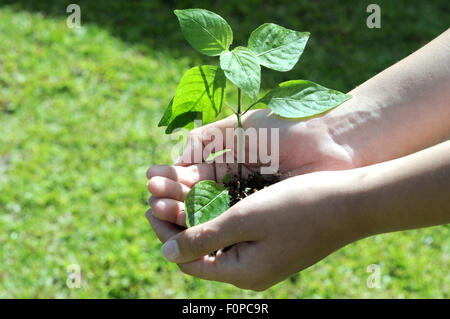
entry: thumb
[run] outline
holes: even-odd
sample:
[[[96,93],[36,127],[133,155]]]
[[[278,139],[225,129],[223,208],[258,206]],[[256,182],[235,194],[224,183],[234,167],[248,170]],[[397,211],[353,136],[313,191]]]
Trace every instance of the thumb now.
[[[237,210],[232,208],[216,218],[203,224],[189,228],[184,231],[177,234],[172,237],[163,245],[162,250],[163,255],[167,260],[178,263],[183,263],[199,259],[215,251],[240,242],[257,240],[257,237],[252,230],[249,223],[246,223],[245,219]]]

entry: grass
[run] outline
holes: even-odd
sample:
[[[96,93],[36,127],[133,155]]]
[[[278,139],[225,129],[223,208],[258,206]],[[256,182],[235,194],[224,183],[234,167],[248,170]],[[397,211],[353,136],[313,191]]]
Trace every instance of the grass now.
[[[160,253],[160,244],[144,217],[147,197],[145,171],[152,164],[169,162],[173,142],[156,125],[181,76],[187,68],[202,61],[200,56],[188,54],[173,23],[175,19],[163,3],[149,1],[163,24],[167,21],[167,40],[163,43],[164,26],[147,29],[147,23],[132,16],[121,25],[114,24],[117,15],[100,15],[97,24],[93,12],[82,13],[83,29],[69,30],[65,23],[65,7],[59,8],[55,1],[44,2],[42,11],[33,6],[38,2],[19,1],[11,7],[8,1],[0,1],[0,297],[75,298],[159,298],[163,297],[194,298],[259,297],[276,298],[429,297],[450,298],[449,258],[450,252],[449,225],[376,236],[351,244],[312,267],[264,292],[258,293],[240,290],[230,285],[199,280],[182,274],[175,265],[165,262]],[[406,5],[401,12],[386,3],[385,29],[371,31],[354,25],[366,14],[364,9],[354,17],[350,6],[338,7],[330,3],[323,12],[312,2],[301,5],[310,9],[300,29],[313,29],[318,36],[304,53],[305,61],[287,77],[306,77],[332,87],[345,91],[416,49],[445,29],[441,2],[434,7],[422,3],[420,12]],[[82,271],[82,289],[68,289],[66,267],[71,264],[79,264]],[[225,16],[229,15],[235,30],[239,16],[254,11],[249,4],[238,7],[229,6],[217,11]],[[370,274],[366,270],[370,264],[381,265],[382,288],[368,289],[365,282]],[[242,23],[244,30],[272,20],[269,14],[272,10],[264,5],[258,18],[255,14]],[[407,21],[391,37],[387,36],[398,16],[417,18]],[[285,25],[293,27],[297,20],[293,14],[285,18]],[[268,72],[266,85],[279,80],[280,76]],[[289,8],[278,6],[273,18],[281,17]],[[334,23],[313,23],[319,17],[333,19]],[[136,11],[134,7],[119,10],[125,14]]]

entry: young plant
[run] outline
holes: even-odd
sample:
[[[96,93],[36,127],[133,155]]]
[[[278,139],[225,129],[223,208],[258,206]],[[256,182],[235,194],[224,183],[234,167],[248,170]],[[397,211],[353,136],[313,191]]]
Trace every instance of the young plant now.
[[[238,145],[237,149],[238,171],[238,180],[242,179],[242,115],[258,103],[263,103],[280,117],[301,119],[323,113],[335,107],[350,98],[349,95],[327,88],[306,80],[298,80],[283,82],[260,98],[261,66],[283,72],[291,70],[299,59],[309,38],[309,32],[297,32],[272,23],[265,23],[251,33],[247,47],[239,46],[229,50],[233,40],[232,28],[221,16],[204,9],[174,10],[179,22],[184,36],[194,49],[203,54],[210,56],[219,56],[220,61],[219,66],[204,65],[192,68],[184,74],[158,126],[166,126],[166,135],[178,128],[194,129],[194,120],[202,120],[203,125],[213,122],[221,111],[225,102],[226,78],[237,87],[237,101],[236,114],[238,126]],[[230,205],[229,189],[213,181],[202,181],[193,186],[185,199],[186,221],[189,227],[205,222],[216,217],[228,209]],[[248,107],[242,107],[242,92],[249,96],[252,102]],[[225,150],[210,155],[207,160],[211,160],[227,151]]]

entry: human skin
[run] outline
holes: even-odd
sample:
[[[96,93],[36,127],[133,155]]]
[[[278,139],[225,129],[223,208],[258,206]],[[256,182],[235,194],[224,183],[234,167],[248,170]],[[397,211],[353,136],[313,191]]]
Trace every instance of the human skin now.
[[[301,121],[280,118],[266,109],[247,113],[243,118],[243,128],[280,128],[280,172],[289,172],[293,175],[322,170],[333,170],[360,167],[400,157],[418,151],[447,139],[450,135],[449,119],[450,115],[450,29],[422,48],[349,92],[352,98],[323,116]],[[225,128],[238,127],[235,115],[192,131],[182,157],[175,164],[184,166],[193,164],[192,158],[194,141],[208,134],[208,130],[213,127],[221,130],[225,136]],[[210,165],[209,169],[216,169],[218,177],[226,173],[223,165]],[[210,142],[205,138],[198,146]],[[259,166],[246,164],[247,168]]]
[[[402,158],[352,170],[315,172],[286,179],[254,194],[239,202],[217,218],[182,231],[176,225],[159,220],[148,210],[147,217],[160,240],[164,242],[163,253],[166,259],[177,263],[183,272],[200,278],[230,283],[241,288],[259,291],[264,290],[295,273],[317,262],[336,250],[352,242],[371,235],[448,223],[450,218],[450,140],[438,145]],[[211,252],[220,250],[215,257],[206,256]],[[232,246],[224,252],[219,249]]]
[[[348,180],[347,174],[355,168],[391,160],[413,153],[447,139],[450,135],[450,54],[450,31],[447,31],[418,51],[349,92],[353,97],[335,109],[321,117],[300,121],[284,120],[272,114],[267,110],[250,111],[243,118],[243,127],[280,127],[280,171],[294,176],[311,172],[352,169],[346,172],[327,172],[305,175],[311,183],[311,189],[315,189],[313,185],[327,185],[332,182],[327,179],[339,178],[339,184],[344,190],[344,180]],[[219,180],[230,168],[223,164],[192,163],[192,155],[195,150],[193,141],[204,134],[211,127],[216,127],[222,130],[228,127],[237,127],[234,116],[226,119],[206,126],[197,130],[191,135],[182,157],[174,166],[159,165],[150,168],[147,173],[149,179],[148,188],[153,195],[149,201],[153,209],[147,215],[155,230],[159,234],[172,232],[191,233],[194,238],[210,237],[207,233],[194,233],[176,225],[185,226],[185,218],[182,201],[192,185],[201,180],[208,179]],[[279,204],[290,203],[284,196],[287,191],[277,184],[292,183],[301,177],[293,177],[270,187],[270,194],[261,191],[240,202],[240,206],[256,209],[264,204],[263,194]],[[259,165],[245,163],[244,168],[244,175],[253,170],[257,169]],[[277,207],[280,216],[289,216],[289,207]],[[302,188],[298,194],[316,196],[307,188]],[[280,234],[285,234],[289,228],[284,229],[280,226],[274,229]],[[317,240],[311,236],[307,244],[314,247]],[[209,141],[205,138],[200,144],[200,148],[204,147]],[[252,196],[260,198],[261,203],[251,200]],[[169,238],[159,235],[163,242]],[[228,211],[220,219],[230,216]],[[231,170],[236,171],[236,165],[231,165]],[[385,206],[385,210],[390,211],[390,206]],[[299,230],[292,230],[294,236]],[[364,223],[353,226],[363,227]],[[340,210],[337,204],[333,209]],[[370,215],[374,218],[382,215]],[[435,200],[432,195],[428,200]],[[345,230],[350,235],[352,230]],[[196,251],[195,244],[191,251]],[[163,253],[168,251],[166,245]],[[303,180],[297,182],[307,184]],[[245,224],[250,223],[246,218]],[[186,269],[184,263],[181,268]],[[322,201],[327,201],[325,196]]]

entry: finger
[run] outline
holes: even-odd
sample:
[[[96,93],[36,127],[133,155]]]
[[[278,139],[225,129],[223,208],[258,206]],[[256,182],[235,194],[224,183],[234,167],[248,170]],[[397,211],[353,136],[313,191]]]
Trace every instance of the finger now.
[[[202,163],[184,167],[180,166],[157,165],[148,169],[147,174],[147,178],[150,179],[157,176],[165,177],[172,180],[183,184],[191,188],[193,185],[201,180],[210,179],[214,179],[214,166],[206,163]]]
[[[146,211],[146,217],[153,229],[160,241],[164,243],[168,239],[172,237],[184,229],[180,227],[179,227],[172,223],[167,222],[160,220],[154,216],[151,209]]]
[[[203,128],[199,128],[191,131],[187,138],[186,144],[183,149],[183,152],[180,156],[175,162],[174,165],[188,166],[197,163],[201,163],[203,159],[203,147],[202,132]]]
[[[214,163],[210,164],[206,163],[201,163],[188,166],[175,166],[159,165],[150,168],[147,173],[147,177],[150,179],[157,176],[167,178],[185,185],[190,188],[201,180],[216,180],[220,182],[224,175],[229,174],[233,176],[237,176],[237,164],[235,163],[230,164],[224,163]],[[242,177],[246,178],[250,175],[255,173],[258,169],[257,167],[251,167],[247,165],[242,167]]]
[[[186,227],[186,216],[184,208],[184,203],[182,202],[167,198],[158,198],[151,200],[151,205],[154,216],[162,220],[173,223],[180,225],[178,226]]]
[[[196,277],[208,280],[231,283],[241,288],[249,288],[252,275],[248,270],[252,271],[256,268],[252,267],[252,260],[255,259],[255,243],[240,243],[225,251],[219,250],[215,256],[205,256],[197,260],[185,263],[178,264],[179,268],[185,273]]]
[[[151,207],[153,202],[158,199],[159,199],[159,198],[153,195],[148,199],[148,203],[150,206]]]
[[[233,208],[214,219],[203,224],[192,227],[176,235],[167,242],[162,249],[163,255],[167,260],[179,263],[184,263],[198,259],[210,253],[231,245],[242,242],[257,240],[259,235],[256,227],[252,227],[253,222],[247,222],[241,213],[236,209],[232,209],[239,205],[235,205]]]
[[[155,176],[161,176],[166,177],[175,181],[179,181],[178,178],[178,174],[175,167],[166,165],[156,165],[149,168],[146,173],[147,178],[150,179]]]
[[[183,184],[174,181],[165,177],[155,176],[147,182],[148,190],[155,196],[161,198],[169,198],[174,199],[180,201],[184,201],[185,198],[190,189],[190,188]]]
[[[237,119],[235,115],[231,115],[223,119],[210,124],[206,125],[202,128],[207,129],[208,129],[212,127],[217,128],[222,131],[222,133],[225,137],[226,129],[229,128],[233,128],[237,127]]]
[[[203,155],[203,150],[204,146],[212,142],[212,136],[217,136],[215,135],[220,134],[225,142],[227,128],[232,128],[236,127],[237,120],[235,116],[230,116],[222,120],[209,124],[197,129],[192,130],[189,135],[185,146],[182,154],[175,163],[175,165],[179,165],[186,166],[201,162],[204,160]]]

